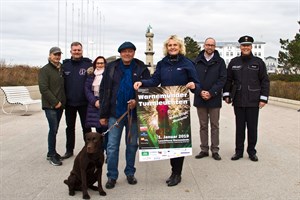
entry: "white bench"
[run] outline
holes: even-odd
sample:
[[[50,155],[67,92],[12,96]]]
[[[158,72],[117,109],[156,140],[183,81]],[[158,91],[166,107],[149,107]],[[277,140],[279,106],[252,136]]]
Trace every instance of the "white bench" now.
[[[41,102],[40,98],[35,100],[31,98],[28,89],[24,86],[5,86],[0,88],[3,91],[4,95],[2,107],[2,111],[6,114],[11,114],[14,109],[14,108],[16,105],[25,106],[25,112],[29,111],[28,110],[29,105],[38,103],[42,103]],[[7,102],[8,104],[12,104],[13,106],[10,111],[10,112],[5,111],[4,106],[6,103]]]

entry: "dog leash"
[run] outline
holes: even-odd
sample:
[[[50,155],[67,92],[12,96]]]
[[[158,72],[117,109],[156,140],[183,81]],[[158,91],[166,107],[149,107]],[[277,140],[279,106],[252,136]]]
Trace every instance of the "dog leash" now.
[[[106,131],[102,133],[102,136],[105,136],[110,130],[116,126],[117,128],[118,126],[121,121],[126,115],[127,113],[129,126],[128,137],[130,143],[131,141],[131,129],[132,121],[131,110],[128,104],[127,109],[127,110],[120,118],[119,117],[113,125],[109,127]]]

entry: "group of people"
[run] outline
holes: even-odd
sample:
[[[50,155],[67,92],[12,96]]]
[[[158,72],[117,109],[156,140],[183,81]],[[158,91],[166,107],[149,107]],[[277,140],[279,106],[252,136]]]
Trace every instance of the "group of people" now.
[[[243,157],[246,126],[248,133],[248,143],[247,152],[251,161],[258,161],[255,148],[257,141],[257,130],[259,109],[265,106],[268,100],[269,88],[269,81],[265,64],[262,60],[252,54],[252,48],[253,38],[249,36],[243,36],[239,39],[241,54],[231,60],[227,68],[224,61],[216,49],[216,42],[214,38],[206,38],[203,49],[193,62],[185,56],[186,52],[184,41],[175,35],[171,35],[163,44],[164,58],[157,63],[156,69],[152,77],[144,62],[135,58],[136,46],[130,42],[125,42],[118,47],[120,58],[108,64],[103,56],[98,56],[93,62],[89,59],[83,57],[82,45],[78,42],[72,42],[71,47],[71,59],[64,60],[62,66],[60,62],[62,51],[57,47],[50,48],[48,63],[41,69],[39,75],[39,86],[42,97],[42,106],[49,124],[48,143],[48,150],[47,157],[52,165],[62,165],[61,159],[66,159],[74,155],[75,139],[75,125],[77,113],[79,113],[83,135],[95,128],[98,133],[102,133],[110,128],[103,145],[107,158],[107,177],[106,188],[111,189],[115,187],[119,174],[118,170],[120,143],[123,130],[125,127],[126,163],[124,172],[130,185],[137,184],[135,162],[136,154],[138,147],[138,131],[136,107],[136,91],[141,87],[171,86],[184,85],[194,94],[194,105],[197,109],[200,126],[200,153],[195,156],[196,159],[207,157],[210,149],[215,160],[221,160],[219,153],[219,122],[222,99],[228,104],[233,103],[236,122],[236,144],[235,153],[231,159],[237,160]],[[174,186],[180,183],[184,160],[184,156],[170,159],[171,175],[166,181],[168,186]],[[66,120],[66,153],[61,157],[56,151],[56,136],[64,108]],[[209,122],[211,135],[211,145],[209,145]]]

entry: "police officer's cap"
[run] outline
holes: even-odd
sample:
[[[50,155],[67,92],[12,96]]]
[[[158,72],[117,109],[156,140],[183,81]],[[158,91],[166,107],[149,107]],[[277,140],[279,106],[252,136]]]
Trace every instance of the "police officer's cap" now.
[[[135,45],[130,42],[127,41],[120,45],[120,47],[118,49],[119,54],[122,50],[127,49],[133,49],[135,52],[136,48]]]
[[[254,41],[254,39],[250,36],[243,36],[239,38],[238,42],[242,45],[251,45]]]

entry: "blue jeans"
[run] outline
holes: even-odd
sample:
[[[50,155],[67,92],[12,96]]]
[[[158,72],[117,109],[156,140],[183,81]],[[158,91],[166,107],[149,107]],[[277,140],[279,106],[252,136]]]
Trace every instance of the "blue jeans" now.
[[[135,174],[136,170],[135,166],[134,168],[135,162],[136,152],[138,148],[138,144],[137,142],[138,138],[137,125],[137,121],[133,119],[132,121],[131,132],[131,141],[128,141],[128,134],[129,126],[127,117],[125,117],[119,124],[119,125],[112,128],[108,134],[107,153],[107,177],[111,179],[117,180],[119,174],[118,170],[119,154],[120,141],[121,139],[122,133],[124,126],[126,129],[126,135],[125,139],[126,147],[126,154],[125,152],[126,160],[126,166],[124,172],[126,176],[133,175]],[[117,119],[113,117],[110,117],[108,127],[110,127],[115,123]]]
[[[48,139],[48,152],[47,156],[52,156],[56,154],[56,135],[58,131],[59,125],[63,112],[62,108],[58,110],[54,109],[45,109],[45,114],[48,121],[49,128]]]

